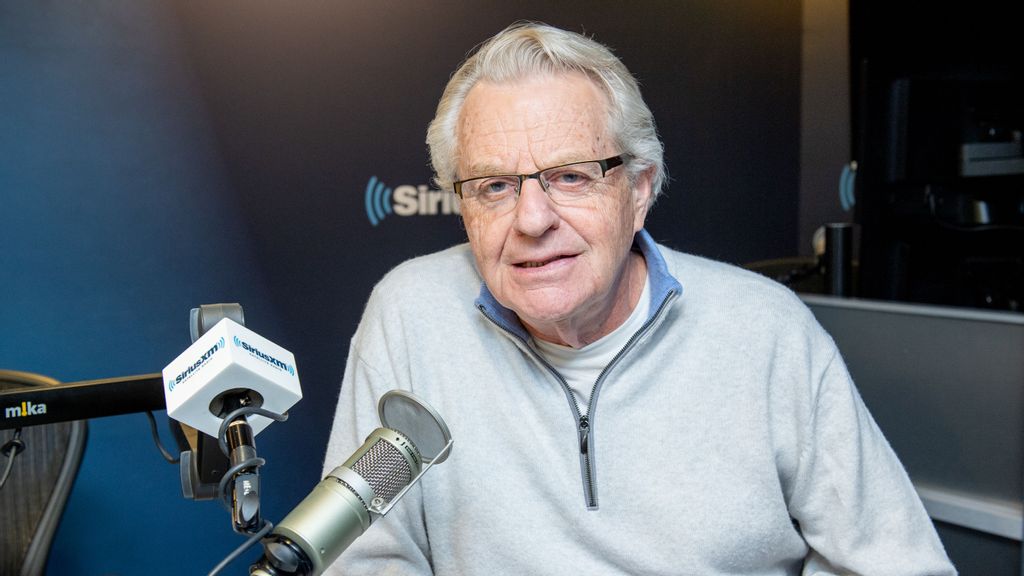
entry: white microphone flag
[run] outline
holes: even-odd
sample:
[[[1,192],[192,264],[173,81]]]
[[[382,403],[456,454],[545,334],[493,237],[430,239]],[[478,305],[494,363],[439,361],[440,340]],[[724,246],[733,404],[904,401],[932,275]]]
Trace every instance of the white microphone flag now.
[[[163,369],[164,391],[168,416],[213,437],[217,437],[224,417],[211,412],[211,406],[222,393],[235,390],[254,390],[262,399],[261,408],[274,413],[283,414],[302,398],[294,357],[292,353],[226,317],[210,329]],[[258,434],[274,420],[260,415],[249,415],[248,419],[254,434]]]

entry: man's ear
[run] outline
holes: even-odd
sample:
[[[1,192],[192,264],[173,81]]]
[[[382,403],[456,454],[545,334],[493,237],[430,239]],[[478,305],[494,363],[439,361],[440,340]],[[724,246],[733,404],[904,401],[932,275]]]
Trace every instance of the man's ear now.
[[[654,193],[652,189],[652,178],[654,167],[651,167],[637,175],[635,183],[632,185],[634,222],[634,233],[643,228],[646,216],[652,202]]]

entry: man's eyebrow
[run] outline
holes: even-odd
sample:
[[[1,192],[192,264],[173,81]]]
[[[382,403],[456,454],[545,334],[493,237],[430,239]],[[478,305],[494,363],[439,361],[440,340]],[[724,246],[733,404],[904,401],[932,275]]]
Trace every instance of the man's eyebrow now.
[[[497,163],[483,162],[477,164],[471,165],[466,176],[468,178],[472,178],[481,176],[502,175],[516,174],[515,170],[508,170],[498,167]]]
[[[519,173],[514,169],[506,169],[498,166],[497,164],[489,162],[482,162],[470,166],[469,170],[465,178],[472,178],[484,176],[503,175],[515,175]],[[541,171],[556,167],[578,162],[585,162],[593,159],[577,153],[560,154],[552,161],[531,171]]]

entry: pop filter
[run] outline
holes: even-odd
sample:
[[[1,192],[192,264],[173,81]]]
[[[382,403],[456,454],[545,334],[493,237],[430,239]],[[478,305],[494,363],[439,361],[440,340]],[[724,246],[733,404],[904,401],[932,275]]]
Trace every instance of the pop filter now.
[[[264,539],[264,557],[250,568],[250,576],[308,576],[320,574],[337,559],[340,554],[378,518],[385,515],[433,465],[445,461],[453,445],[449,430],[442,418],[428,405],[411,393],[401,390],[390,390],[378,400],[378,414],[383,427],[374,430],[346,462],[332,470]]]
[[[445,422],[435,410],[411,393],[403,390],[396,390],[387,391],[378,401],[378,415],[383,426],[400,432],[410,439],[420,453],[423,463],[428,464],[436,464],[444,461],[450,452],[448,448],[451,441],[451,434]]]

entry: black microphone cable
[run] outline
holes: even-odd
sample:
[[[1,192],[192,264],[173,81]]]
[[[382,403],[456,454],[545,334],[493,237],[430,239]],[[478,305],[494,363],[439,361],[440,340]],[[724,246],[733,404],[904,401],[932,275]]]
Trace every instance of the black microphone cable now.
[[[216,576],[226,567],[237,559],[250,548],[260,541],[264,537],[271,532],[274,526],[270,521],[263,520],[263,524],[259,530],[226,557],[208,573],[208,576]]]
[[[248,421],[244,418],[254,414],[267,417],[282,423],[288,419],[288,414],[279,414],[254,406],[243,406],[231,412],[225,416],[220,426],[218,434],[218,444],[222,453],[231,460],[231,451],[228,445],[228,437],[229,429],[235,421],[242,420],[248,429]],[[218,486],[218,492],[221,496],[222,502],[227,509],[233,512],[232,502],[235,496],[235,490],[231,485],[232,480],[240,473],[246,470],[251,470],[253,475],[258,474],[258,469],[266,463],[265,459],[256,456],[253,448],[252,455],[232,466],[222,476]],[[248,433],[251,441],[251,429]]]
[[[253,406],[244,406],[227,414],[222,421],[218,434],[218,444],[224,455],[230,458],[230,449],[228,445],[228,438],[229,428],[237,419],[258,414],[282,423],[288,419],[288,414],[279,414]],[[234,489],[231,482],[238,473],[249,469],[256,470],[267,462],[263,458],[252,456],[230,467],[224,474],[219,483],[218,492],[221,496],[223,504],[230,512],[234,512],[232,502],[234,498]],[[209,572],[208,576],[215,576],[249,549],[256,544],[274,528],[273,523],[261,518],[262,523],[258,529],[244,542]]]
[[[152,411],[145,411],[149,421],[151,435],[154,443],[160,452],[165,461],[171,464],[179,464],[180,460],[180,457],[176,457],[166,449],[161,440],[159,435],[158,426],[154,415]]]
[[[3,473],[0,477],[0,490],[4,487],[11,473],[15,459],[25,448],[25,443],[21,438],[22,428],[16,428],[11,439],[6,442],[0,447],[0,451],[8,460]]]

